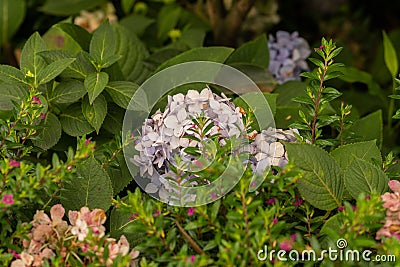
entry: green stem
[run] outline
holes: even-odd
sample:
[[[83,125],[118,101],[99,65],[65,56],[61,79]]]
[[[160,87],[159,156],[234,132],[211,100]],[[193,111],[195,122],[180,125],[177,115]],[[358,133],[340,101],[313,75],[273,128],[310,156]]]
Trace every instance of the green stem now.
[[[395,99],[392,98],[390,101],[388,112],[388,131],[390,137],[392,134],[392,118],[395,106]],[[393,94],[396,94],[395,85],[395,81],[393,77],[392,82]]]

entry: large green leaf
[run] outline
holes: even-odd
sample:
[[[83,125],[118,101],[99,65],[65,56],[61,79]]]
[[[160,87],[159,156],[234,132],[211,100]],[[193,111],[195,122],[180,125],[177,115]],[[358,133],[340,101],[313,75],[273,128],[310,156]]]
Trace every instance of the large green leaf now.
[[[17,85],[22,86],[29,86],[29,83],[25,80],[24,75],[20,70],[14,67],[7,65],[0,65],[0,80],[4,82],[5,83]]]
[[[325,151],[313,145],[296,143],[286,143],[285,145],[290,161],[294,163],[297,167],[301,168],[304,172],[303,176],[299,179],[297,186],[303,198],[305,199],[317,208],[324,210],[332,210],[341,205],[342,198],[344,189],[342,177],[342,172],[333,157],[332,157]]]
[[[81,10],[89,10],[94,8],[95,7],[99,6],[105,2],[105,0],[70,0],[66,1],[54,0],[47,0],[44,5],[40,8],[40,11],[53,15],[60,16],[66,16],[78,14]]]
[[[105,119],[102,126],[105,130],[111,133],[116,135],[116,134],[120,133],[123,126],[123,122],[125,111],[125,110],[114,103],[112,102],[108,102],[108,111]]]
[[[397,75],[398,71],[398,63],[396,51],[391,41],[387,35],[385,31],[383,31],[383,39],[384,55],[385,63],[391,74],[394,79]]]
[[[115,52],[116,48],[116,43],[115,34],[111,25],[106,21],[98,28],[94,31],[90,44],[90,49],[89,47],[90,54],[96,62],[99,68],[104,68],[109,66],[116,61],[116,56]]]
[[[344,174],[344,178],[346,187],[350,194],[355,198],[356,198],[362,193],[369,195],[375,192],[379,194],[382,194],[388,190],[388,185],[389,180],[383,171],[379,169],[374,165],[368,162],[358,158],[354,157]]]
[[[381,109],[374,112],[354,122],[350,128],[343,132],[343,139],[350,139],[350,137],[353,141],[363,141],[376,140],[379,148],[381,148],[383,135],[382,133],[383,129],[383,124],[382,113]]]
[[[127,108],[130,101],[133,95],[136,91],[139,86],[136,84],[131,82],[123,81],[114,81],[116,82],[111,82],[107,85],[105,89],[110,95],[116,104],[125,109]]]
[[[194,48],[190,50],[184,52],[168,60],[159,66],[156,72],[161,71],[161,70],[174,65],[186,62],[195,61],[210,61],[212,62],[223,63],[235,49],[226,47],[201,47],[199,48]]]
[[[81,98],[86,94],[86,90],[83,84],[83,82],[76,80],[69,80],[61,83],[57,85],[57,86],[52,93],[50,98],[49,101],[53,101],[56,103],[72,103],[77,101]]]
[[[143,82],[150,74],[150,70],[145,66],[143,61],[149,54],[146,47],[141,40],[134,35],[129,32],[128,30],[121,26],[115,25],[114,29],[116,38],[116,54],[123,55],[118,61],[121,71],[124,76],[126,80],[134,82],[139,84]]]
[[[62,59],[55,61],[48,65],[40,71],[39,70],[38,77],[38,85],[46,83],[50,81],[56,77],[63,71],[73,62],[76,60],[73,58],[64,58],[66,59]]]
[[[25,0],[0,0],[0,44],[1,46],[7,43],[17,30],[23,21],[25,16],[26,10],[26,4]]]
[[[99,95],[91,105],[89,101],[88,97],[85,97],[82,103],[82,111],[85,118],[96,131],[98,133],[100,129],[105,117],[107,113],[107,102],[104,96],[103,95]]]
[[[64,207],[68,210],[78,210],[85,205],[91,209],[98,208],[107,211],[111,204],[111,197],[113,196],[113,192],[110,179],[99,163],[92,157],[91,157],[77,167],[77,172],[78,176],[73,179],[73,180],[66,182],[61,193],[61,201]]]
[[[340,167],[344,172],[351,163],[354,157],[373,163],[376,162],[380,167],[382,164],[382,157],[379,149],[376,144],[375,140],[370,141],[349,144],[338,148],[331,152],[331,156],[333,156]]]
[[[44,41],[40,36],[38,32],[35,32],[27,41],[24,46],[22,50],[20,62],[21,70],[28,76],[33,78],[33,82],[36,87],[37,85],[37,77],[39,72],[47,66],[46,62],[38,53],[43,51],[47,49]]]
[[[73,136],[82,136],[86,134],[88,134],[94,131],[94,129],[87,121],[84,116],[82,112],[81,104],[80,103],[76,103],[68,107],[68,108],[64,113],[60,115],[60,121],[63,129],[66,134]]]
[[[234,51],[226,61],[227,64],[238,63],[251,63],[257,65],[261,67],[268,68],[269,62],[269,51],[267,39],[265,34],[262,34],[254,40],[248,42],[242,45]]]
[[[59,140],[61,136],[62,130],[61,124],[57,117],[52,113],[48,113],[45,118],[44,121],[39,125],[43,128],[39,128],[37,132],[37,135],[35,135],[35,139],[33,140],[32,141],[34,145],[43,149],[46,150],[54,146]]]
[[[17,103],[20,103],[25,96],[27,95],[27,91],[26,88],[12,84],[0,83],[0,96],[1,94],[0,101],[0,110],[12,110],[14,106],[13,101]]]
[[[119,21],[119,24],[123,26],[132,33],[138,36],[141,36],[149,26],[155,22],[155,20],[151,18],[145,17],[147,16],[137,15],[130,15],[132,16],[127,16],[123,18]]]
[[[101,72],[97,73],[92,73],[88,74],[84,81],[84,85],[88,93],[89,99],[90,104],[92,104],[97,97],[97,96],[101,94],[108,82],[109,78],[108,74],[104,72]]]

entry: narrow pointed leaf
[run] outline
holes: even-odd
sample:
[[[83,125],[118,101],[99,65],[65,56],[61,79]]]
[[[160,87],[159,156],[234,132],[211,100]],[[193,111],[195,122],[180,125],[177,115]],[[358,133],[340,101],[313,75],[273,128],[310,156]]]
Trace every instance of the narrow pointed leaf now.
[[[390,39],[387,35],[385,31],[383,31],[383,39],[384,53],[384,57],[385,63],[391,74],[393,78],[397,76],[398,68],[398,61],[396,51]]]

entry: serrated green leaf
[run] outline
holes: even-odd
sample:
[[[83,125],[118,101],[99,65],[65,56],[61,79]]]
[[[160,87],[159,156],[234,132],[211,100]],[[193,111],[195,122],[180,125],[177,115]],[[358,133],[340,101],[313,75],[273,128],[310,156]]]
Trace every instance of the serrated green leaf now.
[[[95,69],[91,63],[87,60],[83,54],[83,51],[78,53],[76,60],[71,63],[60,75],[61,77],[65,78],[69,78],[84,79],[87,75],[87,74],[91,73],[95,71]],[[49,64],[57,60],[69,58],[73,58],[73,55],[67,51],[61,50],[51,50],[49,51],[44,51],[39,54],[46,59]]]
[[[0,45],[2,46],[6,44],[11,38],[18,29],[25,17],[26,9],[26,2],[23,0],[0,0],[0,27],[1,31],[0,36]]]
[[[117,81],[113,82],[110,82],[105,88],[105,90],[109,93],[111,97],[114,101],[117,104],[121,107],[126,109],[132,97],[136,91],[139,86],[136,84],[131,82],[125,81]]]
[[[82,111],[84,116],[91,126],[96,130],[97,134],[98,134],[105,117],[107,113],[107,102],[104,96],[103,95],[99,95],[91,105],[89,101],[88,97],[85,97],[82,103]]]
[[[75,61],[75,58],[65,58],[67,59],[62,59],[55,61],[48,65],[40,71],[39,71],[37,80],[39,85],[42,84],[46,83],[50,81],[56,77],[73,62]]]
[[[22,50],[20,62],[21,69],[25,75],[29,74],[28,77],[33,75],[34,85],[37,86],[37,78],[38,74],[41,70],[47,66],[46,61],[37,53],[39,53],[47,49],[44,41],[40,36],[38,32],[35,32],[27,41],[24,46]]]
[[[336,162],[327,152],[315,146],[309,144],[287,143],[285,145],[290,161],[294,163],[297,167],[301,168],[304,172],[303,176],[299,179],[297,186],[302,196],[315,207],[324,210],[332,210],[340,206],[342,199],[344,188],[342,178],[342,172]]]
[[[43,127],[44,128],[39,128],[37,131],[37,135],[35,135],[35,139],[33,140],[32,141],[34,145],[43,149],[46,150],[56,145],[59,140],[61,136],[62,130],[61,124],[57,117],[52,113],[47,113],[45,118],[44,121],[39,125]]]
[[[29,86],[29,83],[25,80],[24,75],[20,70],[14,67],[7,65],[0,65],[0,80],[4,82],[4,83],[13,84],[21,86]]]
[[[378,110],[354,122],[343,134],[343,138],[347,138],[352,137],[353,142],[362,141],[376,140],[379,148],[381,148],[382,144],[383,132],[382,134],[383,128],[382,110]],[[375,127],[371,127],[372,124]]]
[[[394,79],[397,75],[398,71],[398,61],[396,51],[390,39],[387,35],[385,31],[382,32],[383,36],[384,58],[386,66]]]
[[[20,103],[25,96],[27,95],[27,91],[26,87],[19,86],[14,84],[0,83],[0,110],[12,110],[14,106],[13,101],[17,103]]]
[[[86,134],[88,134],[94,131],[95,130],[87,121],[84,116],[82,112],[81,104],[79,102],[68,107],[66,111],[60,115],[60,121],[63,129],[66,134],[73,136],[82,136]]]
[[[85,205],[91,209],[98,208],[107,211],[111,204],[111,198],[113,194],[111,182],[106,172],[102,168],[100,164],[92,157],[90,157],[78,166],[77,170],[78,177],[75,177],[72,181],[65,183],[61,195],[61,202],[67,210],[78,210]]]
[[[67,81],[59,83],[52,93],[50,98],[49,101],[53,101],[56,103],[72,103],[77,101],[81,98],[86,94],[86,90],[84,86],[83,82],[76,80],[69,80]]]
[[[98,69],[103,68],[108,64],[110,59],[112,59],[115,54],[116,47],[115,34],[111,25],[106,21],[98,28],[94,31],[90,44],[90,49],[89,47],[90,54],[96,62],[98,66]]]
[[[168,67],[181,63],[193,61],[210,61],[212,62],[223,63],[235,49],[226,47],[201,47],[199,48],[195,48],[184,52],[168,60],[162,64],[157,68],[156,72],[160,71]]]
[[[374,192],[382,194],[388,190],[388,185],[389,180],[383,171],[379,169],[374,165],[368,162],[358,158],[355,156],[351,163],[346,170],[344,174],[344,178],[346,187],[350,194],[356,199],[362,192],[363,194],[370,195]]]
[[[109,102],[108,105],[108,111],[105,119],[102,126],[105,130],[113,134],[117,134],[122,131],[121,130],[123,126],[123,117],[124,119],[125,110],[121,108],[113,102]]]
[[[41,11],[48,14],[59,16],[66,16],[78,14],[82,10],[90,10],[97,6],[99,6],[105,2],[105,0],[71,0],[67,1],[53,0],[46,0],[45,4],[41,7],[38,9]]]
[[[89,99],[90,104],[92,104],[97,97],[97,96],[101,94],[108,82],[109,78],[108,74],[104,72],[101,72],[97,73],[92,73],[88,74],[84,81],[84,86],[88,93]]]
[[[376,162],[381,166],[382,164],[382,157],[379,149],[376,144],[376,140],[370,140],[372,141],[361,142],[345,145],[334,150],[330,154],[336,161],[342,170],[345,171],[351,163],[354,157],[356,157],[362,160],[367,161],[371,163]]]
[[[242,45],[233,52],[229,57],[226,62],[227,64],[236,63],[250,63],[255,64],[261,67],[268,68],[269,62],[269,51],[267,39],[265,34],[262,34],[254,40],[248,42]]]

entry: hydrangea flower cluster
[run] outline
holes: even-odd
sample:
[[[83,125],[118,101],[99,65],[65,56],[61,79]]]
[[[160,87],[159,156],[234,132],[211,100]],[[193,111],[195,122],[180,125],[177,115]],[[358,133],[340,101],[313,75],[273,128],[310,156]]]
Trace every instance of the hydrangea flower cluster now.
[[[164,112],[158,111],[143,123],[141,135],[138,139],[135,148],[140,154],[131,158],[131,162],[140,168],[140,177],[150,179],[144,188],[147,193],[156,194],[162,199],[166,199],[170,195],[166,193],[173,191],[170,183],[178,179],[170,165],[177,166],[176,156],[183,162],[195,164],[201,167],[202,163],[195,157],[185,152],[185,148],[191,147],[202,148],[206,140],[218,134],[220,146],[226,145],[226,140],[235,137],[245,136],[255,141],[240,149],[250,153],[250,158],[246,163],[251,163],[254,172],[261,174],[270,166],[277,166],[284,167],[288,162],[286,153],[283,146],[279,141],[295,142],[298,130],[283,130],[270,128],[259,133],[254,132],[250,134],[246,134],[246,127],[243,121],[244,111],[241,107],[237,107],[223,94],[219,96],[212,92],[208,87],[199,92],[191,89],[186,95],[178,94],[168,97],[168,103]],[[211,125],[205,127],[207,131],[203,133],[198,124],[199,118],[205,118]],[[197,185],[197,181],[190,184],[190,180],[197,177],[191,173],[183,179],[185,185]]]
[[[105,238],[101,246],[105,231],[104,224],[106,220],[105,210],[97,209],[90,211],[88,207],[82,207],[80,211],[69,211],[68,215],[71,226],[64,219],[65,211],[61,204],[57,204],[52,207],[50,211],[50,217],[42,210],[36,212],[33,219],[31,232],[27,234],[27,239],[23,240],[23,250],[21,254],[13,253],[17,259],[11,263],[11,267],[29,267],[44,266],[44,260],[61,255],[64,263],[73,254],[76,258],[79,253],[84,253],[91,252],[92,256],[82,256],[79,261],[88,263],[93,262],[99,262],[104,266],[111,266],[115,258],[119,255],[125,256],[129,255],[131,262],[131,266],[135,265],[134,259],[138,257],[139,252],[135,250],[130,251],[129,244],[125,236],[122,235],[119,241],[113,238]],[[104,248],[106,245],[108,249],[108,256],[104,257]]]
[[[384,226],[377,232],[376,237],[377,239],[381,239],[384,235],[386,237],[397,236],[400,240],[400,181],[395,180],[391,180],[388,184],[393,193],[386,192],[381,198],[384,202],[383,207],[387,209],[386,212],[386,217]]]
[[[300,80],[300,72],[309,70],[306,61],[311,52],[310,48],[307,42],[304,38],[298,36],[298,32],[291,33],[283,31],[278,31],[275,38],[271,34],[269,37],[268,44],[270,52],[270,60],[269,69],[275,79],[281,84],[290,80]]]

